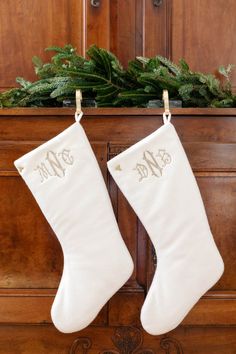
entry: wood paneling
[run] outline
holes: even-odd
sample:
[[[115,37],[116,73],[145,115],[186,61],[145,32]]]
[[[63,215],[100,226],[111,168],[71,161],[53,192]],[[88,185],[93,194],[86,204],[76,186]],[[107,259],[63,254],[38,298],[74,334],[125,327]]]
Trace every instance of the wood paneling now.
[[[136,55],[153,56],[160,54],[166,56],[170,56],[171,32],[171,0],[164,1],[160,6],[155,7],[152,0],[126,0],[122,1],[114,0],[113,1],[105,0],[100,2],[100,7],[92,7],[89,1],[86,4],[86,14],[85,21],[87,21],[87,25],[85,25],[86,41],[86,46],[88,47],[93,44],[109,49],[116,54],[123,65],[127,66],[128,61],[135,58]]]
[[[51,307],[56,293],[56,289],[32,289],[28,288],[26,289],[0,289],[0,323],[11,324],[39,324],[52,323],[50,313]],[[93,325],[98,325],[102,326],[107,325],[108,311],[108,307],[109,306],[105,305],[100,312],[92,324]],[[1,326],[0,331],[1,333]]]
[[[236,174],[230,175],[224,174],[221,176],[216,173],[212,175],[210,173],[198,177],[197,179],[206,208],[209,221],[215,241],[224,260],[225,270],[223,275],[219,281],[214,287],[215,290],[236,290],[236,279],[235,275],[236,263],[236,244],[235,240],[236,230],[236,211],[235,207],[236,203]]]
[[[97,7],[93,7],[90,1],[85,1],[84,25],[85,41],[85,45],[87,49],[91,44],[96,44],[101,47],[108,49],[110,48],[110,1],[108,0],[99,1],[100,5]]]
[[[235,328],[224,328],[218,327],[205,329],[200,327],[190,327],[180,328],[164,336],[151,336],[134,327],[112,327],[105,329],[101,328],[97,328],[95,333],[93,329],[87,329],[78,334],[60,334],[50,325],[42,326],[21,326],[13,328],[9,326],[3,326],[0,335],[0,354],[11,354],[15,353],[34,354],[97,354],[114,353],[133,354],[137,353],[144,354],[235,354],[236,348]]]
[[[172,0],[173,7],[172,18],[172,58],[177,62],[180,58],[184,57],[190,65],[192,69],[205,72],[214,72],[220,65],[235,64],[236,52],[236,44],[234,38],[234,34],[236,30],[236,23],[235,19],[236,7],[236,2],[233,0],[207,0],[209,1],[199,0],[192,1],[184,0]],[[234,70],[233,79],[233,83],[236,87],[236,74]]]
[[[110,0],[111,14],[111,22],[110,37],[111,39],[110,48],[118,57],[122,64],[126,66],[129,60],[133,59],[137,55],[136,50],[136,45],[140,49],[140,35],[141,27],[140,29],[141,22],[137,22],[137,17],[140,18],[140,11],[142,11],[142,7],[138,6],[137,1],[132,0],[128,0],[122,1],[116,0],[112,2]],[[140,4],[143,1],[139,1]]]
[[[128,61],[138,55],[149,56],[154,56],[158,54],[169,57],[176,61],[183,57],[188,61],[193,70],[215,72],[220,65],[235,64],[236,45],[234,39],[236,24],[234,17],[236,9],[236,4],[234,0],[225,1],[221,0],[210,1],[198,0],[193,1],[179,0],[170,0],[156,1],[160,6],[154,6],[154,0],[101,0],[98,7],[93,7],[90,0],[50,0],[46,3],[32,0],[22,0],[17,2],[13,0],[0,0],[0,89],[15,86],[15,76],[23,76],[30,80],[35,79],[31,59],[34,54],[40,56],[45,60],[49,60],[49,54],[44,52],[44,48],[53,45],[62,46],[69,43],[75,46],[80,54],[85,55],[86,49],[93,44],[110,50],[116,54],[123,65],[127,66]],[[233,76],[233,85],[236,86],[236,72]]]
[[[54,45],[63,46],[70,43],[77,47],[79,53],[82,53],[83,42],[82,27],[82,0],[50,0],[46,1],[24,0],[17,1],[13,0],[0,0],[0,88],[16,86],[15,77],[22,76],[29,80],[35,79],[35,75],[33,71],[33,66],[31,60],[34,55],[40,56],[45,60],[49,59],[49,54],[44,52],[44,48]]]
[[[171,5],[172,1],[168,0],[163,1],[159,6],[154,6],[154,1],[144,1],[143,2],[144,9],[143,7],[143,55],[149,57],[160,55],[170,57],[171,53]]]
[[[7,176],[2,176],[0,186],[0,228],[1,232],[0,243],[0,288],[55,288],[58,284],[60,278],[62,267],[62,253],[59,245],[53,233],[48,224],[23,181],[19,177]]]
[[[50,309],[61,275],[63,258],[59,244],[29,191],[13,166],[13,160],[54,136],[74,122],[74,109],[11,109],[0,111],[0,272],[0,353],[11,354],[18,352],[33,354],[48,352],[55,353],[85,354],[110,352],[127,354],[140,353],[229,354],[233,354],[236,349],[235,335],[236,315],[235,235],[236,231],[236,196],[235,192],[236,180],[236,110],[232,109],[185,109],[173,110],[173,122],[182,140],[199,185],[205,205],[213,235],[225,262],[225,273],[217,284],[197,303],[177,329],[164,336],[149,336],[140,329],[140,310],[153,277],[156,266],[156,259],[148,235],[107,171],[106,161],[155,130],[162,124],[162,110],[140,109],[86,109],[82,123],[91,142],[110,192],[112,202],[121,232],[134,260],[135,268],[131,277],[119,292],[113,296],[92,324],[79,334],[65,335],[56,331],[51,324]]]

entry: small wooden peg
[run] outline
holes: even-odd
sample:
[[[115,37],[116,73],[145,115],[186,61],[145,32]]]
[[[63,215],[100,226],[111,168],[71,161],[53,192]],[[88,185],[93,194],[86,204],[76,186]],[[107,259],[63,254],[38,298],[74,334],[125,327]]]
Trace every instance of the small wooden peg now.
[[[165,114],[169,114],[170,113],[169,106],[169,99],[168,90],[163,90],[163,94],[164,108]]]
[[[77,89],[79,90],[76,90],[76,113],[79,114],[81,113],[81,108],[82,94],[81,90]]]

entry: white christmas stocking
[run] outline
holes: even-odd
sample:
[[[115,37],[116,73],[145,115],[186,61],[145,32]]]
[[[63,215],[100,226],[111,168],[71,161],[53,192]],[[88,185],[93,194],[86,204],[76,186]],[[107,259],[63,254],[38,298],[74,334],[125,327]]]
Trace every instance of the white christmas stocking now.
[[[57,237],[61,245],[64,256],[64,266],[62,278],[51,311],[52,320],[59,330],[66,333],[77,331],[82,329],[91,323],[103,306],[110,298],[129,278],[133,269],[132,260],[120,234],[105,184],[96,159],[81,124],[77,121],[57,136],[15,161],[15,165],[28,186]]]
[[[144,328],[150,334],[159,335],[174,329],[179,324],[202,295],[215,284],[223,273],[224,265],[216,246],[210,229],[202,200],[196,181],[181,143],[173,125],[164,114],[164,125],[151,134],[108,162],[108,168],[119,187],[135,211],[149,234],[157,254],[157,268],[150,288],[141,311],[141,321]]]

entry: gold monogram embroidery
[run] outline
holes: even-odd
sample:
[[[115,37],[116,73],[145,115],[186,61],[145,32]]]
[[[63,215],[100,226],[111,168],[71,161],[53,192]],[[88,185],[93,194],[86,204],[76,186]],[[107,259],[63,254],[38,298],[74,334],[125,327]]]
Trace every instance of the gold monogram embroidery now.
[[[143,154],[143,159],[146,163],[149,168],[149,169],[154,176],[159,177],[162,175],[162,169],[159,165],[155,157],[154,158],[154,153],[149,151],[145,151]]]
[[[44,161],[43,161],[37,165],[35,169],[39,174],[41,179],[41,183],[53,176],[57,176],[57,177],[61,178],[65,176],[66,167],[69,165],[73,165],[74,161],[74,159],[72,155],[70,155],[70,150],[66,149],[65,149],[61,152],[57,153],[51,150],[47,152]]]
[[[57,155],[61,155],[63,160],[66,164],[71,165],[73,164],[74,160],[73,156],[70,155],[70,150],[65,149],[60,153]]]
[[[140,181],[144,178],[148,177],[148,168],[143,164],[137,163],[135,168],[133,169],[136,170],[137,170],[139,174],[140,177],[139,180]]]
[[[136,163],[136,166],[132,169],[137,171],[139,176],[139,182],[146,178],[151,174],[151,175],[156,177],[160,177],[162,176],[162,172],[166,165],[171,163],[171,156],[163,149],[159,149],[157,154],[156,155],[151,151],[148,150],[144,151],[143,156],[144,163]]]

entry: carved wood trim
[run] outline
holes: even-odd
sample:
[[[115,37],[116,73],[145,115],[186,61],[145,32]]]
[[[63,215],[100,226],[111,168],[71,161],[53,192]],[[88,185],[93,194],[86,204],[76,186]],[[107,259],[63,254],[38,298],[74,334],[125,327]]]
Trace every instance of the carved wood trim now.
[[[174,338],[168,337],[162,337],[159,343],[159,348],[161,351],[155,349],[147,348],[143,345],[143,335],[142,331],[138,328],[134,327],[119,327],[115,329],[114,333],[111,338],[113,344],[115,348],[105,349],[101,350],[98,354],[157,354],[162,353],[169,354],[173,353],[178,354],[184,354],[182,347],[180,342]],[[92,345],[92,339],[85,337],[78,337],[73,343],[70,349],[69,354],[87,354]]]
[[[164,350],[166,354],[170,354],[173,353],[172,349],[175,349],[175,353],[178,354],[184,354],[182,347],[180,343],[180,342],[173,338],[167,337],[165,337],[161,339],[160,344],[160,348]]]
[[[69,354],[79,354],[79,353],[83,354],[87,354],[89,349],[91,348],[92,342],[90,338],[84,337],[78,337],[72,344],[71,348],[70,349]]]
[[[114,336],[113,334],[112,339],[112,341],[116,348],[118,349],[118,353],[126,354],[139,353],[148,353],[153,354],[155,353],[151,350],[144,350],[142,347],[143,343],[143,339],[141,330],[137,328],[133,327],[120,327],[115,330]],[[109,354],[105,351],[100,354]]]
[[[114,345],[118,350],[104,350],[99,354],[107,354],[114,353],[123,354],[142,353],[142,349],[141,351],[143,341],[142,334],[140,330],[134,327],[120,327],[115,330],[114,336],[113,334],[112,339],[112,341]],[[155,352],[149,351],[147,352],[151,354]]]
[[[111,144],[109,144],[108,149],[108,159],[110,159],[114,157],[124,151],[132,145],[132,144],[113,143]]]

